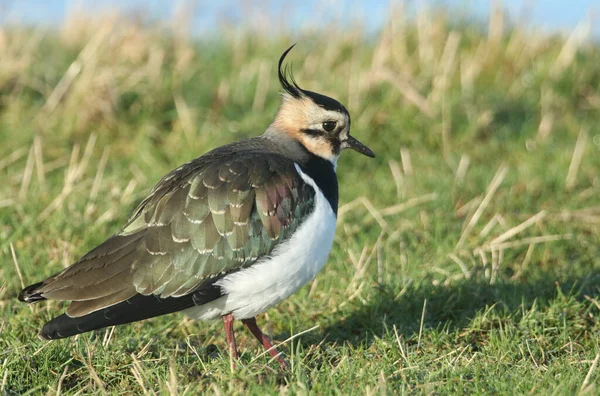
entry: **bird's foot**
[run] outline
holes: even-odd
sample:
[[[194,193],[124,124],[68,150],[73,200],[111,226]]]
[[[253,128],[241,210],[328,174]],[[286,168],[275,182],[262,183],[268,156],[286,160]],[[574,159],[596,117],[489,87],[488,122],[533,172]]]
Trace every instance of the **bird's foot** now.
[[[261,331],[256,322],[256,318],[251,318],[247,319],[242,319],[242,322],[251,332],[264,347],[273,358],[277,360],[282,370],[287,370],[290,366],[286,359],[284,358],[282,353],[278,351],[269,338]]]

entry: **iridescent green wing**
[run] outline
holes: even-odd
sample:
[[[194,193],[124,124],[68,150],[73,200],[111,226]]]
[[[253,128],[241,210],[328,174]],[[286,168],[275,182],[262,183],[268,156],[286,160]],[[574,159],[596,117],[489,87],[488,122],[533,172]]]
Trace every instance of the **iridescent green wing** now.
[[[150,260],[137,263],[133,269],[133,282],[138,292],[144,294],[157,293],[163,297],[184,295],[196,288],[207,278],[250,265],[260,257],[269,254],[277,244],[288,238],[313,208],[314,191],[298,175],[292,162],[276,155],[239,155],[216,161],[194,172],[175,188],[163,195],[151,199],[136,218],[124,229],[124,233],[137,232],[139,226],[147,231],[143,241]]]
[[[163,297],[176,297],[190,293],[215,276],[252,265],[258,258],[269,254],[280,243],[290,237],[314,207],[314,190],[301,179],[292,161],[273,153],[242,152],[226,155],[205,156],[180,167],[163,178],[138,208],[128,224],[117,234],[107,240],[64,271],[44,281],[39,290],[44,298],[73,301],[66,312],[71,316],[80,316],[125,300],[139,293],[147,295],[154,294]]]

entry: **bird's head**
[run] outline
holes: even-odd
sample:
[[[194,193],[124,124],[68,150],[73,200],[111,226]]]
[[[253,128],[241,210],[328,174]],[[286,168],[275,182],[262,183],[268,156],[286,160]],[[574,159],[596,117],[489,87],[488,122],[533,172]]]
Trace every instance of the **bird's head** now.
[[[283,65],[284,58],[294,46],[293,45],[280,56],[278,74],[281,85],[284,90],[281,106],[269,130],[276,133],[283,133],[295,140],[299,141],[308,151],[331,162],[335,165],[342,150],[350,148],[369,157],[375,157],[374,153],[366,146],[350,135],[351,118],[344,105],[334,99],[324,95],[306,90],[300,88],[294,79],[290,69]]]

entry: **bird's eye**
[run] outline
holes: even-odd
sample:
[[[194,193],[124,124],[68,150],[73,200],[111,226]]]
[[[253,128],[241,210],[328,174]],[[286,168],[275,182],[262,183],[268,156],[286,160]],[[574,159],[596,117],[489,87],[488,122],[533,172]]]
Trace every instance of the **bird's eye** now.
[[[323,122],[322,126],[325,131],[330,132],[334,130],[337,124],[335,121],[325,121],[327,122]]]

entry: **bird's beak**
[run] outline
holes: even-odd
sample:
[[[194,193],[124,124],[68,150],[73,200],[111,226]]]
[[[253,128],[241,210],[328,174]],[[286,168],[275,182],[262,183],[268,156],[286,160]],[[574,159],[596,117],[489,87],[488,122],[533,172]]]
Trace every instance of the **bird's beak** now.
[[[373,158],[375,158],[375,155],[371,149],[370,149],[355,138],[352,136],[348,135],[348,138],[345,143],[346,147],[350,148],[366,156]]]

